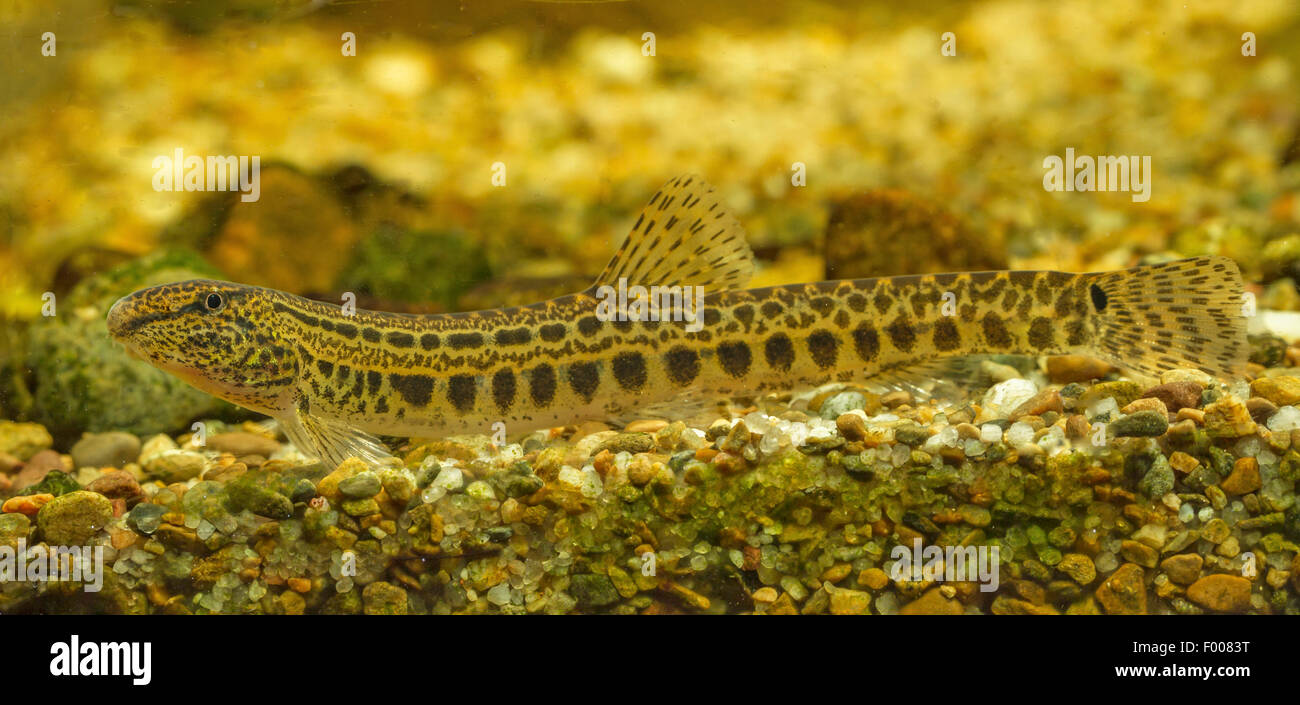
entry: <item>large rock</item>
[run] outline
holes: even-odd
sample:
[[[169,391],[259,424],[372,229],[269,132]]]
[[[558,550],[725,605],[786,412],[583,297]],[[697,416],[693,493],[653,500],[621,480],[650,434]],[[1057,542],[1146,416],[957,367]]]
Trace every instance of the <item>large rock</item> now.
[[[37,516],[37,523],[47,544],[65,546],[84,545],[110,522],[114,515],[112,503],[108,498],[95,492],[83,491],[74,491],[51,500],[42,507]]]

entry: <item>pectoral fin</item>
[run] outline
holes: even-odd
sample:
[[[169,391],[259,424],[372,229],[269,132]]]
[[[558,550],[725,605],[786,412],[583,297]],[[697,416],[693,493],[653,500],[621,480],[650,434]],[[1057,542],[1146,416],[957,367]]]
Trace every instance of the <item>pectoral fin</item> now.
[[[324,419],[296,409],[291,413],[280,419],[281,425],[290,441],[304,454],[313,455],[331,467],[336,467],[348,458],[357,458],[371,465],[381,464],[387,459],[392,457],[386,446],[375,437],[342,421]]]

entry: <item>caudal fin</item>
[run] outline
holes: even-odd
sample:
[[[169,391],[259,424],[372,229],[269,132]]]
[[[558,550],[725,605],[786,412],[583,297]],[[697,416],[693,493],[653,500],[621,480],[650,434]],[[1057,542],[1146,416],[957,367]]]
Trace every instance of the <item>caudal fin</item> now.
[[[1094,353],[1120,367],[1153,379],[1170,368],[1191,367],[1223,379],[1240,377],[1248,356],[1244,288],[1238,266],[1226,257],[1208,256],[1093,275],[1092,298],[1100,320]]]

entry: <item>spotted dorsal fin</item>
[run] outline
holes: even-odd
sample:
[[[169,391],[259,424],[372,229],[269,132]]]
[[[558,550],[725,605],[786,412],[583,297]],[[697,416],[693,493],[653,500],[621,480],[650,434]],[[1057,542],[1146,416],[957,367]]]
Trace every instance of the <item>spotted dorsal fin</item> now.
[[[687,174],[669,181],[649,201],[637,218],[630,233],[593,286],[618,286],[620,279],[625,279],[627,286],[701,286],[708,292],[743,288],[753,273],[753,257],[742,227],[720,201],[713,187],[697,175]]]

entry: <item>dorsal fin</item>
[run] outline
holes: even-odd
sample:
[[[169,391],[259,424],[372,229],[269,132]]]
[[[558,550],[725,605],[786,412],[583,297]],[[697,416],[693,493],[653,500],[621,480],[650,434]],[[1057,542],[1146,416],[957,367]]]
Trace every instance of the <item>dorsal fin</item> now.
[[[654,195],[640,213],[630,233],[593,286],[617,286],[620,278],[626,278],[627,286],[700,286],[709,292],[742,288],[753,273],[753,255],[746,241],[744,229],[719,200],[713,187],[698,175],[686,174],[671,180]]]

